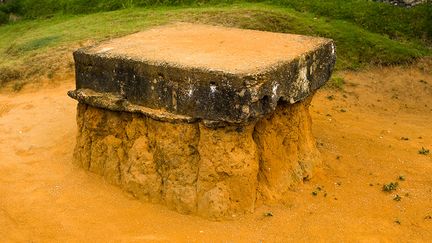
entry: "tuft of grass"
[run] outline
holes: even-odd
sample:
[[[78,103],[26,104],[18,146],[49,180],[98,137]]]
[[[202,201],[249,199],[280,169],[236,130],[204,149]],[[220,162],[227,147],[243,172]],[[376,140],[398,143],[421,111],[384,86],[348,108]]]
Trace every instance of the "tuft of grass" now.
[[[428,155],[430,152],[430,150],[423,147],[418,151],[419,154],[424,155]]]
[[[401,201],[402,197],[397,194],[396,194],[393,199],[395,201],[399,201],[397,202]]]
[[[333,75],[327,83],[327,87],[340,90],[343,90],[345,84],[345,80],[341,77]]]
[[[385,192],[390,192],[397,189],[398,185],[398,182],[391,182],[387,184],[385,184],[383,185],[382,190]]]
[[[13,83],[13,84],[12,88],[14,92],[18,92],[22,90],[22,89],[26,83],[21,81],[17,82]]]

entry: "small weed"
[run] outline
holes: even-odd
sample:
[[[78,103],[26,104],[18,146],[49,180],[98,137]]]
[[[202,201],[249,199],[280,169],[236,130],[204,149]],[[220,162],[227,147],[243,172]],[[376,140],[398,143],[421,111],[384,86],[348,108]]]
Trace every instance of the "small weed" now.
[[[266,217],[270,217],[274,216],[272,212],[270,211],[268,211],[264,213],[265,218]]]
[[[384,184],[382,190],[386,192],[390,192],[397,189],[398,185],[398,182],[391,182],[387,184]]]
[[[343,90],[345,84],[345,80],[343,78],[335,76],[332,76],[329,82],[328,81],[328,86],[331,88],[336,89]]]
[[[403,140],[406,141],[410,139],[407,137],[401,137],[400,140]]]
[[[328,100],[334,100],[334,96],[332,95],[330,95],[326,97]]]
[[[431,220],[432,218],[432,216],[431,215],[427,215],[427,217],[426,215],[424,219],[427,220]]]
[[[392,199],[395,201],[401,201],[402,197],[396,194],[394,198]]]
[[[395,223],[400,225],[401,223],[402,222],[398,219],[397,219],[394,221]]]
[[[406,179],[404,175],[401,175],[397,178],[401,181],[405,181],[405,179]]]
[[[313,191],[312,194],[313,196],[317,196],[318,194],[318,192],[317,191]]]
[[[13,91],[18,92],[24,87],[25,83],[23,82],[15,82],[12,87]]]
[[[430,153],[429,149],[425,149],[423,146],[418,152],[420,154],[424,155],[428,155]]]
[[[48,80],[49,79],[52,79],[54,76],[54,72],[51,70],[50,70],[47,75]]]
[[[423,80],[419,80],[420,83],[427,84],[427,81]]]
[[[340,109],[340,112],[348,112],[344,109]]]

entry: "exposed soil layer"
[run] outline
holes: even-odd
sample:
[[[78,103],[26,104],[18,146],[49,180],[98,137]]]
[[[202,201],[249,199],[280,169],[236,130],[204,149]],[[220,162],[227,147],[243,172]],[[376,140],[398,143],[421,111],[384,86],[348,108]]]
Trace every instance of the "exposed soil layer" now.
[[[154,120],[141,114],[111,111],[92,107],[85,104],[78,104],[77,120],[78,126],[77,142],[74,155],[76,163],[88,170],[102,175],[111,183],[119,185],[137,197],[148,201],[161,203],[180,212],[195,214],[214,219],[238,217],[246,212],[253,212],[258,198],[260,203],[268,201],[276,201],[294,185],[312,176],[312,171],[316,164],[320,164],[320,157],[311,130],[311,120],[308,109],[311,98],[294,104],[281,102],[274,113],[256,123],[239,126],[229,126],[214,128],[209,128],[200,123],[173,123]]]
[[[432,153],[425,155],[417,153],[422,147],[432,151],[432,75],[430,66],[423,66],[380,68],[339,74],[346,82],[342,92],[323,88],[315,95],[310,108],[313,124],[312,129],[323,159],[323,165],[314,173],[314,177],[284,194],[283,203],[257,206],[254,214],[247,214],[237,220],[216,222],[189,215],[180,214],[161,205],[137,200],[119,188],[108,183],[98,175],[72,165],[76,133],[76,103],[64,94],[74,87],[73,78],[59,80],[60,87],[25,89],[19,93],[0,93],[0,242],[52,242],[108,242],[112,241],[127,242],[157,241],[164,242],[205,242],[209,241],[230,242],[284,242],[288,241],[311,242],[319,240],[333,242],[429,242],[432,237],[432,176]],[[382,184],[398,181],[399,185],[393,192],[382,192]],[[396,194],[402,197],[400,201],[393,200]],[[397,179],[401,174],[405,177],[404,181]]]

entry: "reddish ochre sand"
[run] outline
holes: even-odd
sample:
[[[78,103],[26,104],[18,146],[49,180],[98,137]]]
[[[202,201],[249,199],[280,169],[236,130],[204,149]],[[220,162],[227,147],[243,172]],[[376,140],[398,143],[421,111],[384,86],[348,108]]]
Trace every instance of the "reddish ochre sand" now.
[[[71,164],[76,132],[76,102],[66,96],[66,91],[73,88],[73,76],[60,81],[65,85],[47,88],[29,88],[17,94],[3,91],[0,95],[0,242],[21,241],[47,242],[52,241],[115,241],[132,242],[155,241],[193,241],[205,242],[210,241],[259,242],[314,241],[319,240],[361,242],[431,242],[432,235],[432,155],[420,155],[417,151],[423,147],[432,150],[432,75],[423,72],[415,67],[380,68],[359,72],[348,72],[339,74],[348,81],[343,92],[323,88],[315,95],[311,108],[314,134],[324,161],[321,167],[312,179],[298,186],[296,190],[288,193],[287,198],[283,203],[258,207],[255,212],[232,221],[213,222],[194,216],[183,215],[170,210],[163,206],[139,201],[117,187],[105,182],[102,177],[85,171]],[[397,181],[399,175],[405,175],[405,181],[399,181],[399,188],[394,192],[388,193],[382,192],[382,184]],[[403,198],[398,202],[392,199],[397,194]],[[273,216],[263,216],[267,212],[272,212]],[[401,137],[410,138],[406,142]],[[314,197],[312,191],[318,191]]]

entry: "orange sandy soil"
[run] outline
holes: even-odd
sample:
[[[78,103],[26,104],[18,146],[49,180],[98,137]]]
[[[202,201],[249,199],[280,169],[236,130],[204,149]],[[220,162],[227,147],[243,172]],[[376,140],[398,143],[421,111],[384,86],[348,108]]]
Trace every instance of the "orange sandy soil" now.
[[[41,242],[50,241],[142,242],[149,241],[231,242],[277,242],[296,241],[421,242],[432,242],[432,74],[420,70],[417,65],[410,67],[377,68],[358,72],[348,72],[338,73],[347,80],[343,92],[324,88],[316,94],[311,109],[313,128],[324,162],[314,178],[306,182],[288,195],[285,203],[261,207],[253,214],[242,217],[235,221],[213,222],[194,216],[181,215],[162,206],[138,201],[116,187],[108,184],[100,177],[75,167],[71,164],[76,132],[75,115],[76,102],[66,96],[66,91],[73,88],[73,77],[65,78],[62,85],[54,87],[27,88],[19,93],[1,92],[0,99],[0,242],[27,241]],[[383,183],[396,181],[400,184],[396,191],[388,193],[382,191]],[[422,146],[431,150],[430,155],[422,155],[417,152]],[[396,193],[402,197],[400,201],[393,200]],[[404,182],[398,180],[399,175],[405,176]],[[270,210],[274,216],[263,216]],[[410,140],[400,140],[405,136]]]

